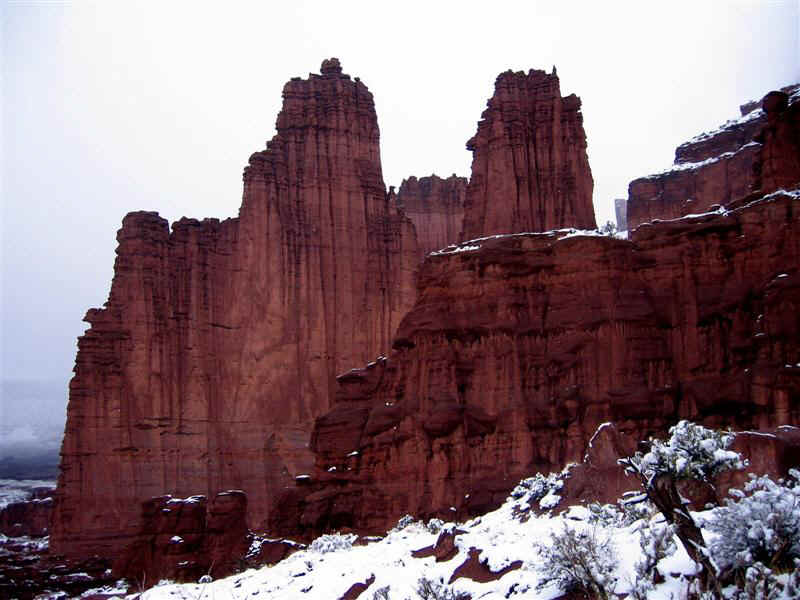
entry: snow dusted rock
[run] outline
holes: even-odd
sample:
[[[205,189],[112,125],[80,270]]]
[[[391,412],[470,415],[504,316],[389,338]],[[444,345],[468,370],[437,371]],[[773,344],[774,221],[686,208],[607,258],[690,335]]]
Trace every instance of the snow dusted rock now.
[[[12,502],[0,508],[0,534],[12,537],[28,536],[37,537],[47,536],[49,530],[53,509],[53,488],[35,488],[31,493],[30,498],[16,502]]]
[[[471,176],[466,195],[462,241],[489,235],[528,231],[536,232],[569,227],[593,230],[596,226],[592,201],[593,181],[586,151],[586,138],[582,123],[581,100],[575,95],[561,96],[559,79],[554,68],[551,74],[538,70],[531,70],[527,73],[507,71],[497,76],[494,94],[481,116],[476,135],[467,142],[467,149],[473,151]]]
[[[231,574],[246,560],[250,545],[250,538],[246,521],[247,499],[243,491],[233,490],[216,494],[210,504],[204,496],[196,496],[184,499],[163,496],[144,501],[142,508],[141,529],[138,536],[118,557],[113,568],[115,575],[134,581],[147,581],[154,582],[164,579],[183,581],[196,581],[205,574],[214,578]]]
[[[179,496],[237,487],[248,493],[248,521],[260,527],[275,505],[278,490],[294,484],[294,476],[307,472],[313,460],[306,446],[314,418],[328,410],[337,375],[386,351],[398,323],[414,301],[413,273],[419,256],[412,224],[387,199],[381,170],[378,127],[372,95],[364,84],[342,73],[339,60],[329,59],[320,73],[286,83],[275,136],[264,150],[254,153],[245,169],[243,197],[238,219],[182,219],[171,226],[155,213],[137,212],[126,216],[120,229],[114,278],[106,307],[87,311],[88,331],[81,337],[70,397],[52,536],[53,550],[73,556],[93,554],[114,555],[141,531],[140,503],[167,492]]]
[[[361,596],[375,581],[375,577],[373,573],[365,582],[355,582],[338,600],[355,600]]]
[[[674,166],[662,173],[640,178],[630,183],[627,210],[628,229],[634,229],[643,223],[658,219],[669,219],[709,211],[713,205],[727,206],[755,192],[762,195],[782,188],[791,189],[800,182],[800,86],[796,85],[783,90],[768,93],[758,106],[743,105],[741,118],[730,121],[715,131],[702,134],[677,148]]]
[[[523,564],[523,560],[515,560],[505,567],[496,572],[491,569],[486,560],[481,561],[480,556],[482,551],[474,546],[469,549],[467,559],[456,568],[450,578],[449,583],[451,584],[459,578],[467,578],[480,583],[485,583],[498,580],[508,573],[521,568]]]

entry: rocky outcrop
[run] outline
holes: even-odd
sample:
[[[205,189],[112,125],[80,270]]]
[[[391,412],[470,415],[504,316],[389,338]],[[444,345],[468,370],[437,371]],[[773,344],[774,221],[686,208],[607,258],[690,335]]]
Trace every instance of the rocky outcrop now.
[[[466,189],[468,182],[466,178],[454,175],[445,179],[432,175],[418,179],[413,176],[403,180],[396,198],[397,203],[414,225],[416,232],[420,253],[420,262],[429,253],[458,241],[462,227]]]
[[[115,576],[127,578],[131,581],[157,581],[164,579],[183,581],[196,581],[203,575],[219,578],[233,573],[244,560],[249,548],[249,532],[246,522],[247,497],[241,490],[218,493],[209,504],[205,496],[196,496],[185,499],[162,496],[145,501],[142,505],[141,528],[135,540],[116,560],[113,569]]]
[[[33,537],[40,537],[48,535],[53,506],[52,488],[38,488],[33,490],[30,499],[8,504],[0,509],[0,534],[12,537],[28,536]]]
[[[764,194],[783,188],[792,189],[800,182],[800,87],[793,86],[780,91],[769,92],[758,106],[751,103],[741,106],[742,118],[727,123],[716,131],[702,134],[677,148],[674,167],[664,172],[635,180],[629,185],[628,222],[631,229],[655,219],[669,219],[706,212],[716,205],[726,206],[754,192]]]
[[[467,142],[467,148],[473,152],[472,172],[466,196],[462,241],[490,235],[520,232],[538,232],[568,227],[594,230],[596,226],[592,202],[593,182],[586,151],[586,137],[583,129],[580,99],[574,95],[561,97],[559,80],[554,69],[551,75],[534,69],[527,73],[510,71],[500,74],[495,83],[495,91],[481,117],[476,135]]]
[[[244,172],[244,194],[238,219],[182,219],[171,226],[155,213],[138,212],[127,215],[119,232],[114,278],[106,306],[88,311],[85,319],[91,326],[80,339],[70,397],[51,543],[55,552],[71,555],[116,555],[141,532],[141,502],[166,493],[181,497],[233,488],[248,494],[248,520],[256,529],[267,520],[280,490],[313,465],[307,444],[314,418],[328,409],[336,375],[388,349],[398,323],[414,301],[413,275],[419,257],[412,224],[391,204],[384,188],[379,153],[379,133],[372,95],[363,83],[344,74],[336,58],[324,61],[320,74],[286,83],[276,134],[264,150],[253,154]]]
[[[318,467],[295,500],[293,517],[306,532],[345,526],[384,530],[401,515],[458,518],[498,505],[518,480],[538,471],[545,473],[582,458],[590,438],[601,423],[611,420],[630,441],[662,433],[681,417],[716,426],[765,429],[800,421],[800,244],[800,191],[776,193],[727,211],[639,227],[629,240],[567,232],[511,235],[474,242],[429,256],[419,274],[418,302],[401,324],[390,356],[339,377],[338,399],[330,412],[317,419],[312,441]]]

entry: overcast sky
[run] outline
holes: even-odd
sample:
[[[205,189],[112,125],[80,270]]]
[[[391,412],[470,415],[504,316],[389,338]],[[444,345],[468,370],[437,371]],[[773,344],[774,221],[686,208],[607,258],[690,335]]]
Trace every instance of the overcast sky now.
[[[345,72],[361,78],[374,94],[381,133],[381,149],[386,185],[397,185],[407,175],[469,175],[471,156],[465,149],[500,71],[558,68],[563,93],[581,96],[595,186],[594,201],[599,223],[613,218],[613,198],[626,196],[629,180],[669,167],[677,144],[738,115],[738,104],[800,79],[800,1],[634,2],[466,2],[294,2],[148,2],[4,3],[2,9],[2,321],[2,380],[63,380],[63,404],[85,310],[105,303],[112,275],[116,232],[125,213],[135,210],[157,210],[168,219],[236,216],[241,199],[241,172],[248,158],[273,135],[283,84],[291,77],[317,72],[323,57],[339,56]],[[10,400],[6,392],[0,404],[0,427]]]

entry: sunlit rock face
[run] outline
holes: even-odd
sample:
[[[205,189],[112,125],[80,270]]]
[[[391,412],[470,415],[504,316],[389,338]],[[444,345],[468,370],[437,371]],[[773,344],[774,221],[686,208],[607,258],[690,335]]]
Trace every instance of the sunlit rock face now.
[[[86,313],[90,328],[81,336],[70,397],[52,536],[53,552],[76,556],[86,554],[112,555],[141,531],[140,502],[167,493],[182,497],[239,488],[248,494],[247,520],[255,528],[268,518],[280,490],[310,468],[309,433],[315,417],[328,410],[336,375],[388,350],[397,324],[413,303],[418,248],[412,224],[389,201],[383,183],[379,151],[379,132],[372,95],[363,83],[343,74],[337,59],[325,60],[320,73],[286,83],[275,136],[264,149],[252,155],[244,172],[244,191],[239,217],[223,221],[183,219],[171,226],[155,213],[130,213],[120,228],[114,278],[106,306]]]
[[[586,151],[586,139],[580,110],[581,102],[575,94],[561,97],[559,80],[554,69],[551,74],[534,69],[527,73],[510,71],[500,74],[496,80],[494,93],[481,117],[476,135],[467,142],[467,148],[473,152],[472,173],[467,191],[462,241],[489,235],[522,232],[537,232],[568,227],[591,230],[596,227],[592,201],[593,181]]]
[[[380,532],[406,513],[422,517],[477,514],[500,503],[519,479],[538,471],[546,473],[582,459],[594,431],[609,420],[634,444],[684,418],[712,426],[767,429],[800,422],[800,188],[730,205],[729,210],[639,227],[629,239],[562,232],[500,236],[471,242],[428,257],[419,272],[417,304],[401,323],[390,356],[340,377],[336,402],[330,412],[317,419],[312,441],[317,467],[309,480],[288,495],[285,505],[302,531],[317,532],[330,527],[353,527]],[[615,470],[614,490],[622,485]]]
[[[800,86],[796,85],[768,93],[761,102],[745,104],[741,108],[742,117],[728,122],[715,131],[701,134],[677,148],[673,167],[665,172],[637,179],[630,183],[627,210],[629,230],[655,219],[670,219],[709,211],[716,205],[726,206],[751,193],[761,195],[780,189],[792,189],[800,183]]]
[[[468,182],[466,178],[453,175],[446,179],[433,175],[419,178],[413,176],[403,181],[396,196],[397,203],[414,225],[419,246],[421,260],[430,252],[443,248],[458,241],[463,222],[465,197]]]

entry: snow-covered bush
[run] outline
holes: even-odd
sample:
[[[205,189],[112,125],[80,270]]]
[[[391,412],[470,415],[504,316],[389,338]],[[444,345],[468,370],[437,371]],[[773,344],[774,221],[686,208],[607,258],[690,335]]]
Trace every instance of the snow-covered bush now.
[[[440,520],[441,519],[431,518],[426,525],[426,528],[430,533],[437,534],[442,530],[445,525],[444,521]]]
[[[390,587],[389,585],[376,589],[372,596],[372,600],[389,600],[389,595]]]
[[[445,585],[443,581],[437,582],[422,576],[418,581],[416,591],[418,597],[422,600],[471,600],[471,596],[464,592],[457,592]]]
[[[634,565],[635,579],[632,584],[631,595],[638,600],[646,599],[649,591],[654,589],[657,577],[656,567],[661,560],[675,553],[676,547],[674,540],[674,528],[670,525],[658,526],[649,520],[644,522],[639,531],[639,543],[641,550],[641,556]]]
[[[700,566],[699,585],[703,592],[713,590],[717,595],[721,593],[717,576],[718,570],[709,557],[702,532],[685,506],[686,501],[677,490],[677,480],[692,479],[710,483],[713,477],[726,470],[743,468],[746,464],[739,454],[728,449],[734,438],[733,434],[709,429],[687,421],[681,421],[669,430],[670,436],[667,442],[651,438],[649,451],[643,454],[639,452],[618,462],[626,467],[626,472],[638,476],[648,498],[660,511],[668,523],[675,525],[675,532],[690,558]]]
[[[352,548],[353,543],[358,537],[354,534],[336,534],[325,534],[315,539],[310,546],[311,551],[321,554],[343,550],[347,550]]]
[[[642,519],[649,519],[653,513],[653,506],[648,502],[629,503],[624,501],[619,501],[617,505],[611,504],[600,504],[596,502],[587,505],[588,514],[587,521],[594,524],[598,524],[607,527],[626,527]]]
[[[406,514],[398,520],[397,524],[393,527],[391,531],[395,532],[400,531],[415,523],[415,520],[413,516]]]
[[[739,570],[761,563],[767,567],[784,569],[792,567],[795,559],[800,559],[800,472],[792,469],[790,479],[776,482],[766,476],[759,477],[751,476],[751,480],[745,484],[744,491],[734,490],[730,492],[734,499],[726,499],[725,506],[714,509],[713,516],[705,526],[717,535],[709,545],[711,555],[721,571]]]
[[[537,542],[533,545],[540,557],[538,567],[540,579],[536,589],[541,590],[553,584],[566,593],[578,591],[606,600],[613,589],[616,581],[615,571],[618,563],[616,550],[610,537],[603,528],[595,526],[586,531],[578,531],[565,525],[562,532],[554,534],[549,544]]]
[[[561,498],[558,493],[563,488],[564,482],[565,472],[559,473],[551,473],[545,476],[540,473],[528,478],[521,480],[517,486],[513,489],[510,495],[512,499],[520,501],[519,508],[525,510],[531,507],[534,503],[538,503],[539,507],[543,510],[548,510],[556,506]]]
[[[745,468],[746,463],[739,454],[728,449],[734,438],[733,434],[707,428],[684,420],[669,429],[670,438],[665,441],[651,438],[649,451],[643,454],[639,452],[622,462],[631,469],[635,469],[648,479],[661,475],[668,475],[676,479],[693,479],[708,481],[724,470]]]

